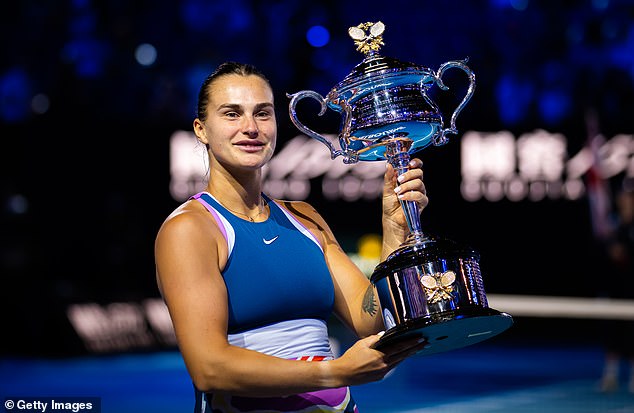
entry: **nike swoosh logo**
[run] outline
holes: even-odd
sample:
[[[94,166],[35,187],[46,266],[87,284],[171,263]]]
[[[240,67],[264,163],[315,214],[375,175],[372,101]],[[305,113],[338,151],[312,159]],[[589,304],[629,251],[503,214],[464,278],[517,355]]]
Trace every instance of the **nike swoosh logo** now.
[[[280,235],[276,236],[269,240],[263,238],[263,242],[267,245],[268,245],[274,242],[279,236]]]

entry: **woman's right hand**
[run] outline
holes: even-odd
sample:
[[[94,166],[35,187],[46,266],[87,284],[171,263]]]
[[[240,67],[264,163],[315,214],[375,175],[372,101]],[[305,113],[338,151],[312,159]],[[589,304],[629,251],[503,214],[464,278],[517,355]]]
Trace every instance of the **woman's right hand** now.
[[[343,381],[342,385],[358,385],[377,381],[381,380],[400,363],[407,358],[419,352],[427,345],[427,341],[423,338],[419,337],[411,337],[388,346],[383,347],[380,351],[374,348],[377,343],[383,334],[379,333],[359,340],[355,343],[340,357],[332,361],[336,376],[340,373]]]

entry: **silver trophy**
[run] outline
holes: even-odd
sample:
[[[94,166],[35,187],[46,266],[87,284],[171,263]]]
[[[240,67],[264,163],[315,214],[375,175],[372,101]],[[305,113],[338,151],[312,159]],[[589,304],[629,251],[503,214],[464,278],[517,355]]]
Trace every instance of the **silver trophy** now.
[[[317,92],[306,90],[290,95],[289,112],[291,120],[300,131],[326,145],[330,149],[332,159],[342,155],[344,163],[387,160],[399,174],[406,172],[411,154],[432,145],[439,146],[447,143],[450,135],[457,135],[456,118],[475,91],[475,76],[464,61],[450,61],[443,64],[435,72],[427,68],[380,55],[379,50],[383,43],[384,24],[368,22],[349,29],[349,34],[365,57],[325,98]],[[402,205],[410,232],[406,241],[383,262],[376,266],[370,280],[376,288],[383,313],[386,332],[377,344],[378,348],[413,335],[424,336],[430,345],[420,353],[431,354],[467,346],[492,337],[509,328],[514,323],[511,316],[488,306],[479,265],[479,253],[471,248],[445,238],[426,234],[421,230],[419,205],[411,201],[402,201]],[[296,106],[303,98],[311,98],[321,103],[320,117],[328,108],[342,114],[342,119],[338,150],[328,139],[304,125],[297,117]],[[469,86],[465,96],[454,111],[447,128],[438,106],[429,96],[430,89],[435,86],[443,90],[449,90],[442,80],[444,72],[454,67],[468,74]]]

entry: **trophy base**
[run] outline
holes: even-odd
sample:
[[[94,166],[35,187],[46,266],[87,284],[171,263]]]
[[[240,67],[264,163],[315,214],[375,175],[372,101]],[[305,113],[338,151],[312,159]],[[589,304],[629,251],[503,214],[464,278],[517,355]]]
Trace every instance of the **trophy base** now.
[[[392,328],[376,343],[375,348],[379,350],[384,347],[392,345],[400,341],[414,336],[427,338],[429,346],[421,350],[416,354],[429,355],[444,352],[468,346],[488,339],[510,328],[513,323],[512,317],[508,314],[489,308],[473,308],[465,310],[454,310],[441,313],[425,318],[414,319]]]

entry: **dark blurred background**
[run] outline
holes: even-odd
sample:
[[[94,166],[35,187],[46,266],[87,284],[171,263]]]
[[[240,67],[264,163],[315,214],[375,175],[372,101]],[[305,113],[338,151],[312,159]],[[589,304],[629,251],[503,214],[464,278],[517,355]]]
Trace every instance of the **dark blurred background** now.
[[[594,236],[585,167],[573,173],[583,187],[573,196],[560,195],[464,198],[461,139],[466,133],[494,134],[504,131],[519,146],[520,137],[540,131],[565,137],[564,169],[553,183],[561,184],[573,175],[571,160],[588,148],[588,139],[602,134],[604,149],[619,136],[621,167],[601,177],[613,192],[634,172],[630,158],[634,142],[634,0],[505,0],[386,2],[202,0],[166,1],[29,1],[4,2],[0,16],[0,169],[0,255],[2,323],[12,334],[0,344],[2,354],[62,355],[115,349],[142,350],[174,346],[167,335],[162,336],[150,310],[159,296],[154,277],[153,240],[162,221],[180,202],[170,189],[170,142],[176,132],[190,132],[200,82],[223,60],[251,62],[267,74],[275,89],[279,123],[278,151],[300,134],[289,120],[287,94],[307,89],[325,95],[362,60],[347,32],[348,28],[371,20],[386,24],[382,54],[436,70],[444,61],[467,59],[478,80],[475,94],[456,121],[460,132],[448,145],[421,150],[431,202],[423,214],[423,229],[469,244],[479,250],[487,294],[599,297],[608,278],[602,273],[601,247]],[[379,198],[325,197],[321,189],[322,176],[310,177],[311,192],[304,197],[325,216],[346,250],[356,255],[361,237],[380,232]],[[451,89],[436,95],[446,120],[464,94],[466,81],[459,72],[444,78]],[[77,303],[90,332],[116,344],[89,348],[69,320]],[[310,125],[326,133],[337,133],[339,116],[330,114]],[[142,336],[125,338],[123,344],[100,328],[131,332],[136,325]],[[535,330],[516,328],[514,334],[533,334]]]

